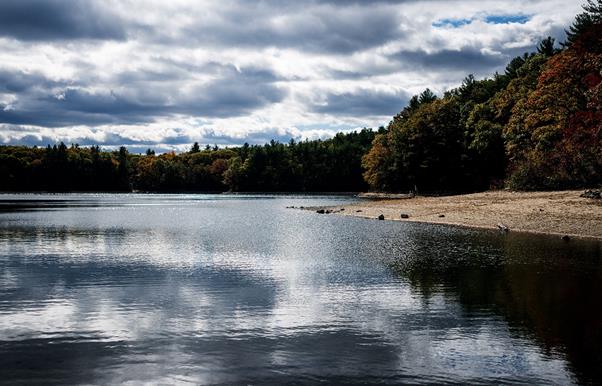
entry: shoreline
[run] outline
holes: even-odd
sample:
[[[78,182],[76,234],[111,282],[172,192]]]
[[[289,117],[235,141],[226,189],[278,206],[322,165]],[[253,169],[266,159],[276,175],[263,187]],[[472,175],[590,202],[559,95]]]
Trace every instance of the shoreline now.
[[[383,214],[384,220],[436,224],[482,229],[500,229],[504,231],[539,234],[602,241],[602,200],[580,197],[584,190],[572,190],[570,191],[535,192],[490,191],[479,193],[438,197],[417,196],[413,198],[387,199],[372,201],[361,201],[350,205],[323,207],[325,212],[345,216],[369,219],[376,219]],[[408,217],[402,218],[402,214]]]

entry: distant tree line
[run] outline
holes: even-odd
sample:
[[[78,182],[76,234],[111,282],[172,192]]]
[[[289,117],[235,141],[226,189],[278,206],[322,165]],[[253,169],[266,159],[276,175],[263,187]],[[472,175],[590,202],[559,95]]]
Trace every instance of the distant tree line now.
[[[503,74],[480,80],[468,75],[461,85],[439,97],[428,89],[411,99],[406,107],[384,128],[337,135],[332,139],[283,143],[273,141],[265,145],[247,145],[223,149],[193,145],[189,152],[156,155],[150,148],[145,155],[130,155],[124,147],[116,151],[101,151],[98,146],[86,147],[58,145],[41,148],[18,146],[0,146],[0,190],[27,191],[192,191],[277,191],[322,192],[375,190],[380,191],[463,192],[506,186],[516,189],[559,189],[600,185],[602,181],[602,0],[589,0],[567,33],[567,40],[556,49],[554,38],[542,40],[535,52],[516,57],[507,66]]]
[[[311,192],[327,192],[360,191],[368,189],[362,177],[361,158],[369,149],[376,133],[369,129],[364,129],[358,132],[340,133],[330,139],[297,142],[293,140],[286,144],[273,141],[265,145],[247,145],[220,149],[216,146],[202,149],[196,142],[188,152],[177,154],[173,152],[157,155],[150,148],[145,155],[130,154],[124,146],[115,151],[102,151],[98,146],[82,147],[75,145],[67,146],[62,143],[44,148],[17,146],[0,146],[0,190],[7,191],[132,191],[173,192],[190,191],[211,192],[232,191],[275,192],[288,191]]]
[[[95,146],[85,148],[76,146],[67,147],[64,143],[44,148],[18,146],[0,146],[0,190],[9,191],[129,191],[129,160],[130,156],[124,146],[117,151],[106,152]]]

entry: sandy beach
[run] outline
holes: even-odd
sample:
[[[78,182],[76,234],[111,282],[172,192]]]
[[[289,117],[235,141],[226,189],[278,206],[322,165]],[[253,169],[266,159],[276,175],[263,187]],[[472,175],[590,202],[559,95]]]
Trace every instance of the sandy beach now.
[[[438,197],[417,197],[406,199],[367,200],[356,204],[339,207],[325,208],[338,215],[352,216],[376,219],[382,214],[386,220],[424,222],[493,229],[497,229],[500,223],[510,231],[541,233],[573,237],[602,239],[602,200],[580,197],[584,190],[576,191],[532,192],[492,191],[473,194]],[[408,218],[402,218],[403,213]]]

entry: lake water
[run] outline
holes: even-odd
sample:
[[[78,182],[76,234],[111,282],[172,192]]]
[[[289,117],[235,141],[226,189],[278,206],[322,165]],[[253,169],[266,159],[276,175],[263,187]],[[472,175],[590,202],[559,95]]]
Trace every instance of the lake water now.
[[[577,384],[602,382],[602,248],[600,242],[572,240],[568,243],[553,237],[506,234],[442,226],[358,219],[291,209],[286,206],[341,205],[355,200],[347,197],[209,195],[0,195],[0,383],[63,383],[110,384],[122,383],[211,384],[364,384],[368,383],[451,384]]]

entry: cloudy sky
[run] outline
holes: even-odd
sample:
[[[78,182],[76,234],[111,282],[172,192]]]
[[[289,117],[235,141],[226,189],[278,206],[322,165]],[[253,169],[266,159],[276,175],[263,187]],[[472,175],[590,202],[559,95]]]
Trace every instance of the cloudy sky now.
[[[313,0],[210,0],[114,0],[101,1],[57,0],[1,0],[0,5],[0,143],[38,145],[61,141],[85,145],[128,146],[132,151],[186,149],[192,142],[225,145],[281,140],[326,137],[338,131],[386,125],[394,114],[402,109],[410,97],[428,87],[439,93],[458,85],[469,72],[480,78],[502,70],[511,57],[533,49],[539,40],[549,35],[560,39],[580,9],[580,2],[563,0]]]

